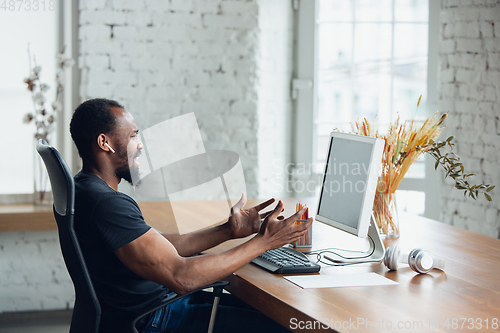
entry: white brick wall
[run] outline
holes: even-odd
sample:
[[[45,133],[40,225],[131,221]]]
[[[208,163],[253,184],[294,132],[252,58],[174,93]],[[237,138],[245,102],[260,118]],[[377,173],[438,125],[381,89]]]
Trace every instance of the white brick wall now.
[[[475,182],[484,182],[488,184],[500,185],[500,125],[499,121],[500,113],[500,0],[480,0],[468,1],[442,0],[441,19],[440,68],[440,111],[449,111],[450,115],[446,120],[447,134],[456,136],[457,152],[468,172],[476,173]],[[500,201],[497,188],[493,193],[493,202],[488,204],[484,197],[475,201],[470,198],[464,198],[462,192],[455,189],[451,181],[447,180],[443,183],[442,221],[493,237],[499,237],[500,223]]]
[[[42,232],[8,232],[0,233],[0,312],[44,310],[67,309],[73,306],[74,298],[73,285],[65,267],[59,245],[57,231],[44,231]]]
[[[289,84],[291,78],[292,26],[291,2],[282,0],[267,1],[178,0],[174,1],[109,1],[104,3],[92,1],[80,1],[80,40],[81,50],[79,63],[83,73],[81,95],[83,99],[102,97],[117,99],[133,114],[140,128],[144,129],[156,123],[184,113],[195,112],[207,149],[226,149],[236,151],[242,160],[249,197],[266,197],[274,194],[267,184],[273,176],[269,160],[275,157],[285,164],[290,155],[286,147],[291,107],[289,96]],[[221,121],[211,121],[214,116]]]

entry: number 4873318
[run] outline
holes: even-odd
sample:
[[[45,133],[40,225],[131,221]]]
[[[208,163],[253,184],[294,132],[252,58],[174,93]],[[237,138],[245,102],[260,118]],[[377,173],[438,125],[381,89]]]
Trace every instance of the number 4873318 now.
[[[55,0],[48,0],[50,1],[42,0],[3,0],[0,6],[0,10],[7,11],[55,11]]]

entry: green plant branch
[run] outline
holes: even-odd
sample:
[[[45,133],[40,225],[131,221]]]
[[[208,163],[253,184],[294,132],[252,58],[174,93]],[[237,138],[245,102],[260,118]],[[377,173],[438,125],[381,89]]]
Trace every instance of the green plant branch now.
[[[440,164],[445,171],[445,177],[451,177],[455,182],[455,187],[460,190],[464,190],[464,196],[469,195],[472,199],[477,199],[480,193],[483,193],[485,197],[488,201],[492,201],[491,195],[489,194],[495,187],[495,186],[484,184],[471,185],[468,178],[476,175],[471,173],[466,173],[463,165],[460,160],[460,157],[453,152],[454,143],[452,142],[455,137],[451,136],[444,141],[432,141],[427,145],[416,148],[420,149],[429,154],[436,160],[435,165],[435,171]]]

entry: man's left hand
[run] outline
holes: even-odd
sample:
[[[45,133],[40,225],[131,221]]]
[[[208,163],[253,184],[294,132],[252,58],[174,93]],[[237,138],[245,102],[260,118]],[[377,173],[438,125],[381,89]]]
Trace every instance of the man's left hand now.
[[[231,238],[239,238],[246,237],[259,231],[261,220],[265,218],[270,212],[262,213],[258,213],[263,209],[274,203],[275,199],[270,199],[262,203],[248,209],[243,209],[243,208],[247,201],[245,193],[243,193],[239,201],[231,209],[231,214],[227,223],[230,229]]]

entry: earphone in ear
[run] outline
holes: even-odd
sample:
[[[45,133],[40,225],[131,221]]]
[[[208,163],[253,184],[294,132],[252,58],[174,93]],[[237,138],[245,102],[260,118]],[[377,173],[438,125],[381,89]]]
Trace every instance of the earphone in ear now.
[[[409,255],[401,254],[399,247],[394,245],[387,249],[383,260],[385,265],[391,270],[398,270],[399,263],[403,263],[407,262],[412,270],[422,274],[430,272],[433,268],[444,270],[445,265],[445,261],[443,258],[435,257],[430,251],[418,248],[412,250]]]
[[[112,153],[114,153],[116,152],[112,149],[114,148],[111,148],[109,144],[106,142],[103,144],[108,148],[109,148]]]

